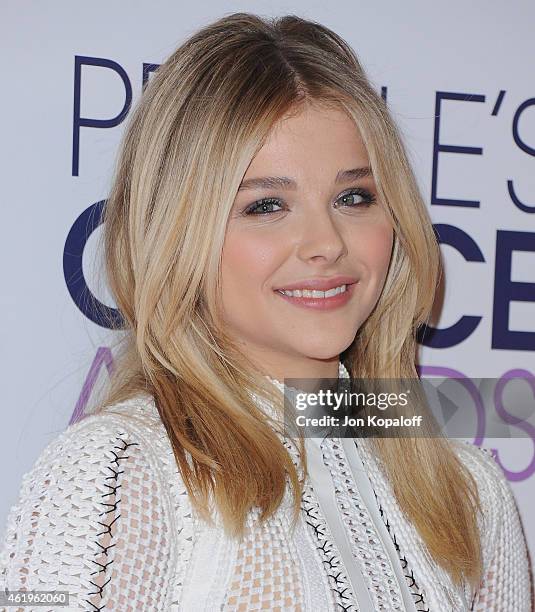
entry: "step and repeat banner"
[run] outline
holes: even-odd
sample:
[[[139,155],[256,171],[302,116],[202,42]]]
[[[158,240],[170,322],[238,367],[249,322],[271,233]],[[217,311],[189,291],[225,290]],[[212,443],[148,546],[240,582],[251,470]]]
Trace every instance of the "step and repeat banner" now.
[[[2,534],[8,509],[16,500],[20,482],[46,444],[83,415],[95,389],[103,385],[113,368],[113,333],[99,325],[89,305],[89,293],[109,308],[115,306],[103,283],[96,243],[101,230],[99,219],[108,191],[124,122],[152,73],[185,38],[202,26],[226,14],[243,11],[269,16],[293,13],[325,24],[351,43],[378,92],[383,95],[401,131],[442,247],[446,274],[437,297],[435,328],[422,338],[419,365],[422,376],[464,379],[488,379],[497,387],[488,410],[507,415],[506,388],[511,379],[523,379],[526,411],[535,407],[535,57],[533,50],[534,3],[455,0],[447,3],[342,0],[333,5],[307,0],[259,2],[208,1],[203,3],[102,1],[82,5],[61,0],[47,2],[1,1],[1,44],[4,48],[2,111],[2,215],[0,247],[3,279],[0,304],[2,323],[2,413],[4,437],[0,450],[4,494],[0,499]],[[466,410],[474,413],[467,436],[476,444],[492,448],[515,493],[532,553],[535,549],[535,523],[530,519],[535,509],[535,427],[529,421],[510,415],[511,436],[498,438],[489,427],[489,414],[482,416],[480,390],[473,384],[467,395]]]

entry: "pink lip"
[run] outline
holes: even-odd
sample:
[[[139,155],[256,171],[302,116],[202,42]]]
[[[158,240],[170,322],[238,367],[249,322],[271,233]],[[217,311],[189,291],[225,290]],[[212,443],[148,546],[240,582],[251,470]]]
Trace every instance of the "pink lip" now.
[[[343,285],[343,284],[350,285],[357,282],[357,279],[353,277],[339,275],[328,278],[316,277],[318,278],[306,279],[291,283],[275,288],[276,291],[281,290],[286,290],[305,289],[326,291],[333,288]]]
[[[335,309],[344,306],[351,299],[357,282],[348,284],[344,293],[340,293],[334,296],[326,298],[294,297],[288,296],[284,294],[279,290],[274,290],[278,295],[288,302],[300,307],[309,308],[322,311]],[[342,282],[341,284],[346,284]]]

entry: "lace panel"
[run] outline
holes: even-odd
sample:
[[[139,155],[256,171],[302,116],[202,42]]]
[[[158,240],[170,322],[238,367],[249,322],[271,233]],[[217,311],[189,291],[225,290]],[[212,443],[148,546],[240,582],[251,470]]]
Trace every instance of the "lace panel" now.
[[[254,610],[270,610],[282,612],[288,610],[300,612],[304,609],[302,588],[296,553],[291,542],[276,515],[261,525],[258,520],[259,513],[256,509],[250,513],[245,536],[239,546],[237,560],[232,581],[223,610],[235,612],[246,612]]]

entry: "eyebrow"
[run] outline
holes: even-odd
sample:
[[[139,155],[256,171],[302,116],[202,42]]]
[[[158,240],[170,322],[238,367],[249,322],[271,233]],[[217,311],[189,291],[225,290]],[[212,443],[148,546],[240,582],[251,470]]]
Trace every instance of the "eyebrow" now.
[[[296,189],[297,183],[292,178],[281,176],[283,177],[270,176],[272,177],[262,177],[246,179],[239,186],[238,191],[242,191],[256,188],[261,189],[281,188],[286,189]],[[340,170],[337,174],[335,180],[336,184],[360,179],[372,176],[372,171],[370,167],[361,167],[356,169]]]

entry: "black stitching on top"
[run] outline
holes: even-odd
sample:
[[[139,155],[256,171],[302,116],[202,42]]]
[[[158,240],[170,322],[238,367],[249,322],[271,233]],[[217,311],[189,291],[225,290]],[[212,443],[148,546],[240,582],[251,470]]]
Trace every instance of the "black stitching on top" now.
[[[303,491],[301,508],[306,514],[305,522],[310,528],[313,535],[318,541],[316,548],[321,554],[322,562],[325,567],[332,590],[336,595],[335,597],[337,606],[341,611],[348,612],[359,612],[358,607],[350,601],[351,597],[351,591],[346,577],[340,566],[340,561],[337,556],[333,551],[333,543],[326,537],[325,530],[326,527],[320,523],[320,519],[317,515],[317,507],[314,508],[315,503],[308,492]],[[346,600],[349,601],[346,605]]]
[[[380,515],[394,544],[396,550],[401,561],[404,570],[407,568],[408,563],[405,557],[401,555],[400,548],[395,535],[392,532],[390,523],[386,517],[383,509],[379,501],[376,493],[372,486],[373,491],[378,505]],[[409,574],[404,571],[404,575],[409,583],[409,590],[416,604],[421,604],[425,606],[423,595],[419,592],[419,588],[414,577],[412,569]],[[417,608],[417,612],[430,612],[429,607],[423,607],[421,608]],[[343,464],[338,457],[337,463],[338,467],[343,467]],[[338,493],[340,492],[335,485],[335,492]],[[356,439],[354,444],[358,447]],[[346,478],[346,484],[350,482]],[[413,588],[417,589],[414,591],[410,590]]]
[[[99,542],[95,542],[97,546],[98,546],[102,549],[101,553],[102,552],[106,555],[108,554],[108,550],[113,547],[116,546],[116,543],[111,544],[106,547]]]
[[[93,571],[91,575],[97,574],[103,571],[105,572],[108,566],[112,564],[114,562],[113,558],[112,560],[105,564],[97,563],[99,562],[95,561],[93,562],[102,568],[94,573]]]
[[[124,470],[119,469],[119,462],[124,459],[130,458],[123,453],[131,446],[138,445],[138,443],[132,442],[128,442],[119,435],[116,440],[119,445],[113,446],[112,453],[114,457],[110,465],[105,466],[112,474],[104,479],[116,481],[113,485],[106,482],[103,485],[110,490],[100,496],[104,499],[111,496],[111,502],[103,501],[100,502],[103,507],[103,511],[97,516],[101,517],[118,510],[121,499],[117,499],[117,491],[122,485],[117,483],[119,476],[123,474]],[[95,553],[95,557],[104,554],[107,558],[109,549],[117,545],[115,542],[105,546],[97,540],[101,535],[109,534],[112,539],[113,537],[112,527],[121,516],[120,511],[109,524],[99,521],[96,522],[105,529],[96,535],[95,545],[100,549]],[[107,580],[100,587],[92,581],[89,582],[98,590],[88,593],[88,596],[99,595],[101,599],[100,604],[103,605],[98,606],[87,599],[83,600],[91,607],[85,612],[99,612],[106,607],[102,602],[104,587],[112,580],[110,575]],[[91,562],[96,565],[96,571],[92,572],[91,576],[97,575],[101,573],[106,574],[108,567],[114,562],[114,558],[104,564],[91,558]],[[115,465],[117,470],[110,466]]]
[[[372,487],[379,509],[380,515],[394,544],[396,550],[400,559],[405,576],[409,584],[409,589],[415,588],[415,591],[410,591],[414,599],[414,604],[425,606],[423,607],[418,607],[416,612],[430,612],[430,608],[426,606],[423,596],[415,579],[412,568],[409,573],[404,572],[408,566],[408,562],[405,555],[402,555],[396,536],[392,531],[391,526],[380,503],[377,495],[372,485]]]

